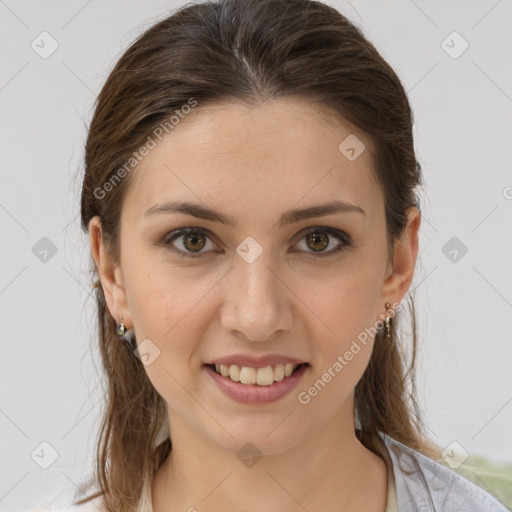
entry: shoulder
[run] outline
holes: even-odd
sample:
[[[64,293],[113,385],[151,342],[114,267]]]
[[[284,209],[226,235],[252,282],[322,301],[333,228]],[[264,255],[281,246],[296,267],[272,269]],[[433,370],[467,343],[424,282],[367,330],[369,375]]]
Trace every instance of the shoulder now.
[[[508,512],[507,508],[487,492],[452,470],[381,432],[380,435],[386,446],[392,462],[395,481],[398,509],[403,512],[423,510],[463,510],[467,512]]]

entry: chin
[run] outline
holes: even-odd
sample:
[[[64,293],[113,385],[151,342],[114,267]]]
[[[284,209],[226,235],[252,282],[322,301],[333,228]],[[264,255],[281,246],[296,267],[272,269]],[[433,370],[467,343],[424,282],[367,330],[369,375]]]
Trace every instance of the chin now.
[[[221,429],[221,435],[213,435],[209,436],[211,440],[225,449],[234,452],[238,455],[245,450],[260,455],[275,455],[286,452],[304,441],[308,437],[308,433],[303,430],[299,431],[296,424],[282,419],[287,416],[280,413],[279,418],[265,419],[246,418],[239,421],[233,420],[225,424],[228,433]],[[290,413],[290,419],[294,415]]]

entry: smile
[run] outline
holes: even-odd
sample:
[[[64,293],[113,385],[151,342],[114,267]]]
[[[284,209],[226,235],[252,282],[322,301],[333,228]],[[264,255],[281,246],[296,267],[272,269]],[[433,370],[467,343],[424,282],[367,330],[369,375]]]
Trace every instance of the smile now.
[[[214,364],[207,364],[203,366],[206,372],[225,395],[235,401],[247,404],[262,404],[277,401],[289,393],[292,389],[296,387],[309,367],[309,363],[297,364],[288,363],[258,368],[234,365]]]
[[[233,381],[248,385],[268,386],[276,382],[280,381],[289,376],[297,369],[299,365],[290,363],[288,364],[278,364],[274,366],[268,366],[261,368],[257,368],[235,365],[223,365],[215,364],[214,368],[216,372],[224,377],[228,377]]]

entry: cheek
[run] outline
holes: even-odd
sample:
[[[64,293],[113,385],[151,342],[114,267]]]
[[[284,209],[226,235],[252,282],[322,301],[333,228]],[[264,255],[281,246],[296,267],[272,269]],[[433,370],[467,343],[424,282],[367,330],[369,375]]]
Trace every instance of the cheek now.
[[[374,270],[353,267],[349,269],[343,269],[338,278],[334,278],[324,281],[324,285],[311,290],[303,290],[301,296],[306,297],[309,308],[318,321],[318,332],[323,334],[322,338],[326,341],[323,349],[330,351],[342,351],[352,339],[372,328],[378,319],[377,311],[382,310],[379,284],[379,277]]]
[[[216,284],[214,278],[200,279],[193,279],[191,274],[160,262],[152,264],[143,263],[143,259],[134,258],[128,274],[130,286],[128,293],[130,310],[133,322],[136,327],[137,343],[147,338],[155,345],[160,353],[155,363],[147,367],[148,374],[153,377],[156,372],[165,369],[182,379],[186,377],[189,365],[200,364],[192,359],[195,347],[201,337],[209,318],[205,310],[208,303],[208,290]]]
[[[186,274],[175,268],[160,263],[132,275],[134,285],[131,291],[132,302],[131,306],[133,321],[137,329],[137,340],[149,339],[158,355],[151,364],[145,366],[145,370],[155,389],[175,411],[185,411],[193,407],[190,395],[195,396],[199,391],[194,374],[202,363],[195,355],[196,348],[203,337],[206,323],[210,321],[206,311],[207,302],[207,290],[215,283],[205,287],[203,281],[196,279],[188,279]]]
[[[376,285],[377,277],[361,268],[354,268],[344,272],[338,280],[330,280],[328,285],[310,295],[307,302],[316,317],[308,326],[317,353],[316,364],[308,386],[314,385],[318,388],[322,388],[323,399],[331,402],[342,400],[351,392],[364,372],[371,357],[378,318],[375,313],[379,308],[380,290]],[[324,385],[331,390],[324,393]]]
[[[353,391],[364,373],[371,357],[374,341],[374,332],[370,329],[361,328],[364,323],[365,315],[352,315],[348,312],[339,315],[334,329],[338,336],[316,336],[315,347],[317,352],[316,363],[312,367],[311,375],[301,388],[302,395],[298,395],[299,403],[304,404],[311,402],[309,406],[317,417],[325,415],[327,410],[328,417],[334,415]]]
[[[183,267],[172,263],[164,258],[151,258],[143,254],[138,258],[132,258],[129,264],[130,269],[129,276],[130,289],[128,293],[130,306],[135,324],[143,329],[146,336],[151,335],[163,341],[171,337],[182,328],[182,324],[190,323],[190,317],[196,320],[201,317],[198,312],[205,304],[209,289],[215,286],[216,276],[200,276],[195,269]]]
[[[335,343],[324,340],[316,345],[321,354],[321,361],[317,365],[311,380],[314,381],[320,380],[325,383],[329,383],[329,387],[338,389],[334,392],[339,395],[340,390],[343,394],[353,389],[363,374],[367,366],[371,356],[374,342],[374,333],[369,329],[361,331],[357,326],[351,328],[347,326],[346,331],[337,338]]]

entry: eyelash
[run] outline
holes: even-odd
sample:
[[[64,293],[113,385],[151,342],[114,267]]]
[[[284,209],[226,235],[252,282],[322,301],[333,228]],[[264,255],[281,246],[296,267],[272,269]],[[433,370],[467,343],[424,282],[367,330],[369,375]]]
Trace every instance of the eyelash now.
[[[312,227],[303,232],[299,242],[307,235],[311,233],[323,232],[334,238],[338,239],[342,243],[334,249],[331,249],[329,252],[309,253],[313,258],[326,258],[334,256],[341,252],[346,248],[352,245],[350,236],[343,232],[333,228],[325,227]],[[201,228],[183,228],[181,229],[175,230],[165,235],[161,242],[164,246],[168,246],[175,240],[185,235],[192,233],[197,233],[206,235],[207,238],[211,239],[209,231]],[[197,258],[208,252],[202,252],[192,253],[176,249],[170,248],[178,256],[182,258]]]

